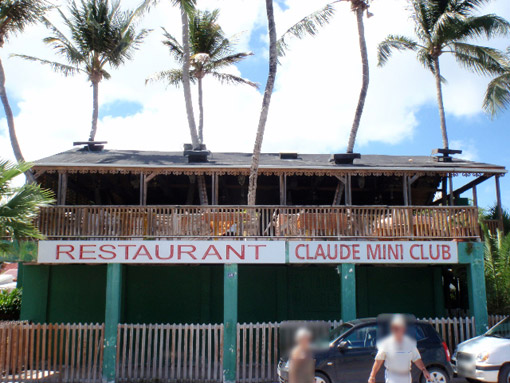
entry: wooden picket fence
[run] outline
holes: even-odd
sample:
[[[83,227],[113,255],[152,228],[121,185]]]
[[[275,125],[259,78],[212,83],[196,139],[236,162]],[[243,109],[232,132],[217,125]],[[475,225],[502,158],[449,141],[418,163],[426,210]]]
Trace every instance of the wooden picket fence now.
[[[223,354],[223,325],[202,324],[198,325],[191,325],[161,324],[153,325],[121,324],[118,328],[117,363],[117,376],[119,382],[141,382],[145,381],[172,382],[222,382]]]
[[[36,381],[53,382],[101,382],[101,378],[103,354],[104,324],[31,324],[19,322],[17,323],[0,323],[0,382],[32,382]]]
[[[221,382],[223,363],[223,325],[202,324],[198,325],[180,324],[162,324],[154,325],[120,324],[118,328],[117,359],[116,371],[119,383],[142,382],[154,380],[160,382]],[[24,322],[0,322],[0,382],[69,382],[92,383],[101,381],[104,335],[104,324],[31,324]],[[304,325],[317,335],[323,334],[340,325],[342,321],[314,321],[300,322],[295,321],[276,323],[246,323],[237,325],[237,379],[238,383],[277,382],[277,366],[283,351],[288,348],[292,340],[291,335],[295,329]],[[443,338],[452,353],[458,343],[475,336],[475,322],[473,317],[458,318],[427,318]],[[490,315],[489,327],[506,318],[502,315]]]

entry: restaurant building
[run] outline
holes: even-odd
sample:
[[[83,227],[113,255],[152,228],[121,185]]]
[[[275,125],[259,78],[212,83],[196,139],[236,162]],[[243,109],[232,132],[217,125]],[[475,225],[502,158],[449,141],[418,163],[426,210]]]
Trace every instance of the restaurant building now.
[[[165,152],[108,150],[96,144],[79,147],[35,162],[34,171],[39,184],[56,192],[57,205],[41,209],[37,224],[46,238],[38,243],[38,262],[23,265],[22,319],[39,323],[105,323],[104,373],[110,381],[114,380],[118,324],[202,323],[223,325],[223,372],[225,381],[236,380],[237,324],[297,320],[348,320],[391,312],[406,312],[421,318],[463,314],[475,317],[477,333],[488,327],[481,236],[478,218],[476,186],[490,179],[495,180],[496,198],[499,202],[499,178],[507,172],[504,167],[452,158],[448,153],[431,156],[364,155],[350,160],[343,156],[291,153],[266,153],[261,156],[256,206],[246,206],[251,153],[210,153],[206,151]],[[200,205],[199,192],[207,193],[208,205]],[[501,223],[492,220],[489,227],[493,229]]]

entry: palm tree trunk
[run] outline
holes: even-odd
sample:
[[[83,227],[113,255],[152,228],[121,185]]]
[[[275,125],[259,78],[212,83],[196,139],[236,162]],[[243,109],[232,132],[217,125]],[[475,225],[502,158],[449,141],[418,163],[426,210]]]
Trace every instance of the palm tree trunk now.
[[[94,141],[97,132],[98,114],[99,114],[98,95],[99,90],[98,87],[99,83],[96,79],[92,81],[93,95],[93,104],[92,121],[92,125],[89,137],[89,141]]]
[[[181,7],[182,34],[183,42],[183,76],[183,86],[186,109],[187,116],[190,132],[193,148],[199,148],[199,141],[197,133],[195,120],[194,116],[190,83],[190,76],[189,72],[190,68],[190,57],[189,34],[189,22],[188,15],[184,7]]]
[[[15,129],[13,113],[11,108],[9,102],[6,91],[5,84],[5,75],[3,67],[1,60],[0,61],[0,98],[1,98],[6,116],[9,134],[12,148],[17,162],[24,162],[24,158],[22,154],[16,134]]]
[[[248,205],[255,205],[256,201],[257,181],[260,156],[264,133],[268,115],[270,103],[276,78],[277,68],[277,40],[273,6],[273,0],[266,0],[266,8],[268,23],[269,41],[270,39],[269,52],[269,71],[263,99],[255,142],[254,146],[249,178],[248,197]]]
[[[198,139],[200,144],[203,144],[203,132],[204,118],[203,97],[203,88],[202,79],[200,76],[198,79],[198,91],[199,113],[199,122],[198,135]]]
[[[5,75],[3,65],[0,58],[0,96],[4,109],[7,121],[9,135],[13,151],[15,158],[18,163],[25,162],[24,157],[21,151],[18,140],[16,135],[13,112],[10,106],[5,86]],[[35,179],[31,171],[27,171],[25,174],[28,182],[34,182]]]
[[[353,153],[355,142],[367,95],[369,83],[369,66],[365,35],[363,18],[364,8],[359,6],[356,11],[360,50],[362,62],[362,86],[357,106],[353,123],[351,130],[347,148],[347,153]]]
[[[448,150],[449,146],[446,124],[445,112],[444,107],[442,90],[441,75],[440,71],[439,58],[435,56],[434,60],[435,74],[434,72],[436,82],[437,100],[438,104],[440,121],[442,137],[443,144],[443,148]]]

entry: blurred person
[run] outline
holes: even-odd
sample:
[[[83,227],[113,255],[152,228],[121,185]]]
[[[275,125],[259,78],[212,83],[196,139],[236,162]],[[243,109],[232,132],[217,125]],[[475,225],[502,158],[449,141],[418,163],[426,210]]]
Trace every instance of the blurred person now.
[[[412,383],[411,371],[413,362],[422,372],[427,381],[431,381],[431,377],[424,364],[421,359],[421,356],[416,345],[416,341],[407,335],[407,325],[405,317],[399,314],[394,315],[390,323],[390,335],[377,344],[378,351],[367,383],[375,383],[377,374],[383,364],[385,365],[385,379],[386,383]]]
[[[312,355],[311,347],[312,335],[310,331],[305,328],[301,328],[296,332],[295,339],[295,345],[290,354],[289,367],[289,383],[314,383],[315,366],[315,362]]]

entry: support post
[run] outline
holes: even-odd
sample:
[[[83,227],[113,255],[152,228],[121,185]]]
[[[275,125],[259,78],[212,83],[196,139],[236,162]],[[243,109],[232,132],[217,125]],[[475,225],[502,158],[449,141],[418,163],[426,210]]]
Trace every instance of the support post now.
[[[404,204],[405,206],[409,206],[409,198],[408,181],[408,177],[409,176],[405,175],[403,177],[403,192]]]
[[[347,174],[345,178],[346,182],[345,189],[345,203],[347,206],[351,206],[352,204],[352,179],[350,174]]]
[[[280,205],[285,206],[287,203],[287,178],[286,174],[283,174],[279,176],[279,185],[280,201]]]
[[[219,182],[218,178],[218,174],[214,173],[211,178],[211,204],[214,205],[218,205],[219,203],[219,193],[218,182]]]
[[[116,380],[116,366],[117,344],[117,330],[121,315],[122,289],[122,264],[107,264],[107,271],[106,295],[105,316],[104,351],[103,363],[102,378],[103,383],[114,383]]]
[[[449,185],[449,192],[450,190],[449,197],[449,206],[454,206],[454,198],[453,179],[453,175],[450,173],[448,177]]]
[[[234,383],[236,379],[237,324],[238,290],[238,264],[224,264],[224,316],[223,349],[223,383]]]
[[[346,322],[351,320],[356,319],[357,315],[356,304],[356,275],[355,264],[345,263],[338,266],[338,272],[340,276],[341,302],[341,317],[342,321]]]
[[[139,205],[142,206],[146,204],[145,186],[146,184],[145,179],[145,175],[146,174],[142,173],[140,175],[140,188],[139,201]]]
[[[68,177],[67,173],[59,173],[58,176],[58,180],[57,201],[57,205],[65,205],[66,203],[67,187],[67,183]]]
[[[496,192],[497,204],[497,209],[499,230],[503,231],[504,230],[503,223],[503,215],[501,198],[500,179],[499,181],[500,176],[496,174],[495,179]]]
[[[488,330],[488,319],[484,267],[484,244],[480,242],[464,242],[458,244],[459,258],[459,263],[467,265],[467,280],[469,300],[470,314],[475,318],[476,334],[480,335]]]
[[[473,202],[473,206],[477,207],[478,205],[477,191],[477,187],[475,185],[472,189]]]

